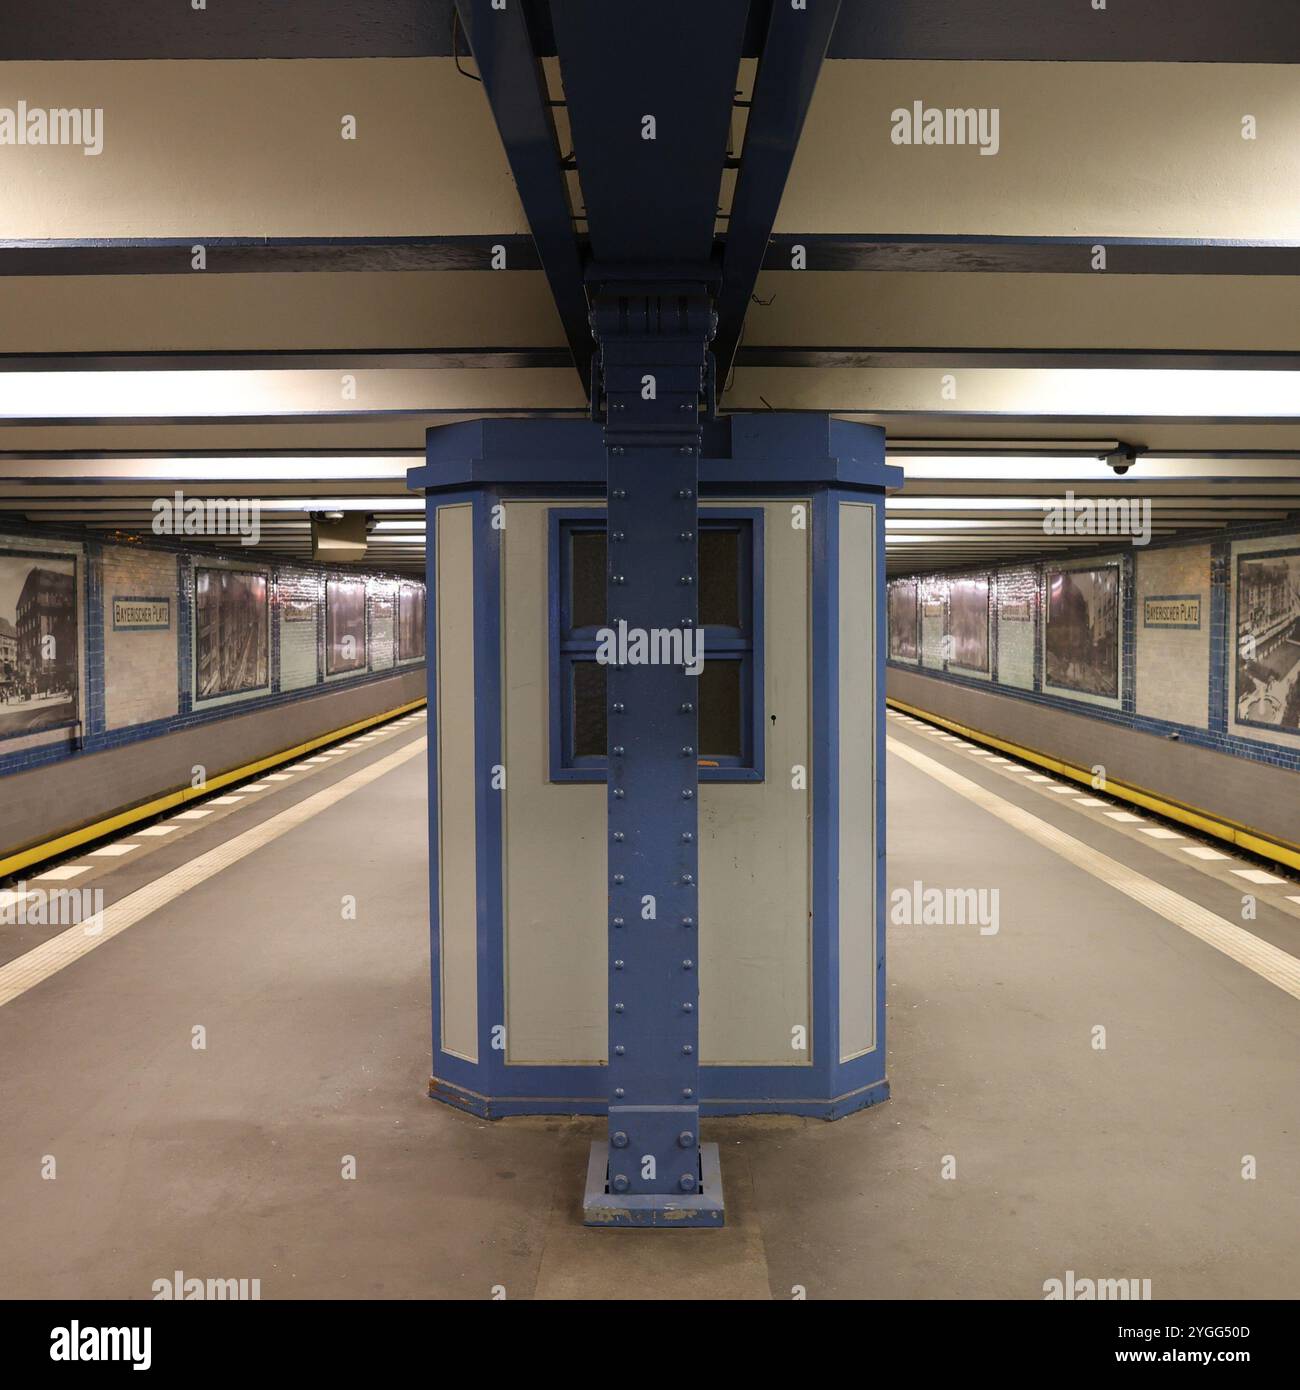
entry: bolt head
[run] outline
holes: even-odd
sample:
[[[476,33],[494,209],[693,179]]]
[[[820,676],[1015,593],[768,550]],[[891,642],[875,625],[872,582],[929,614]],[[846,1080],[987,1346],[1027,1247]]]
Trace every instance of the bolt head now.
[[[625,1175],[619,1174],[614,1176],[611,1182],[611,1186],[615,1192],[624,1193],[629,1189],[629,1180]]]
[[[697,1184],[696,1176],[689,1174],[683,1174],[679,1180],[679,1189],[684,1192],[693,1192]]]
[[[679,1146],[683,1148],[689,1148],[694,1144],[695,1140],[694,1132],[685,1130],[679,1133],[678,1140]]]
[[[611,1143],[613,1147],[622,1149],[627,1147],[629,1142],[628,1135],[622,1131],[617,1131],[611,1135]]]

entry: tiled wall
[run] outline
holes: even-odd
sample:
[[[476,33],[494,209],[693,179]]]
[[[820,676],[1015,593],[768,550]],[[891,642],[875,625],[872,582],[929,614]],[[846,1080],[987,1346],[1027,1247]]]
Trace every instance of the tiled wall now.
[[[995,677],[997,682],[1019,689],[1034,690],[1036,674],[1036,617],[1039,576],[1034,568],[1023,568],[999,571],[994,577]]]
[[[1135,709],[1137,714],[1206,730],[1210,727],[1210,600],[1212,555],[1210,544],[1166,548],[1138,555],[1135,588]],[[1197,626],[1191,626],[1190,599],[1198,599]],[[1189,611],[1181,615],[1172,612],[1174,604]],[[1159,620],[1153,624],[1144,620],[1148,617]],[[1177,625],[1181,616],[1187,625]]]
[[[179,598],[178,555],[125,547],[103,547],[100,565],[103,617],[103,681],[105,729],[115,730],[176,716],[179,712],[177,612]],[[134,614],[123,609],[143,603],[165,606],[165,622],[154,625],[131,623]]]
[[[325,581],[328,571],[320,567],[253,559],[239,552],[187,551],[177,544],[106,544],[67,532],[8,527],[0,537],[0,555],[19,553],[76,561],[78,688],[74,725],[29,731],[19,704],[0,700],[0,776],[206,724],[243,712],[318,696],[324,691]],[[269,582],[266,681],[250,691],[196,700],[195,573],[198,568],[251,570],[264,573]],[[396,661],[396,576],[347,570],[346,575],[367,583],[366,665],[332,681],[331,686],[359,684],[391,676],[395,667],[422,668],[423,657]]]
[[[1300,771],[1300,730],[1287,717],[1263,727],[1236,719],[1239,562],[1244,556],[1281,553],[1296,581],[1300,581],[1300,529],[1293,524],[1228,528],[1190,541],[1169,541],[1030,565],[917,576],[922,602],[920,622],[923,675],[957,686],[981,687],[1037,704],[1065,710],[1281,768]],[[1117,562],[1121,565],[1120,610],[1115,656],[1118,684],[1116,695],[1066,689],[1046,682],[1044,609],[1048,569],[1088,568]],[[992,681],[977,680],[943,660],[943,639],[948,631],[948,587],[952,580],[973,574],[988,574],[993,592],[990,640],[995,657]],[[1286,700],[1285,669],[1289,664],[1289,644],[1268,669],[1284,673],[1276,688]],[[1297,674],[1290,707],[1300,706],[1300,678]],[[890,666],[917,671],[914,665],[890,660]]]
[[[321,629],[324,597],[322,574],[282,566],[276,582],[279,640],[280,687],[284,692],[316,685],[321,675],[320,653],[322,637]]]

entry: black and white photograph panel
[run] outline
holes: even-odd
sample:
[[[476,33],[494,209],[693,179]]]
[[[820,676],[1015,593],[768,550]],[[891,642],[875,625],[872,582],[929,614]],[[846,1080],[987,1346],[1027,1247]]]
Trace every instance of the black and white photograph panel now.
[[[205,700],[262,689],[269,685],[268,591],[266,573],[214,567],[197,567],[195,573],[195,627],[196,699]]]
[[[326,673],[332,675],[365,669],[367,665],[366,630],[366,582],[361,578],[330,578],[326,587]]]
[[[1300,548],[1239,557],[1236,588],[1237,604],[1235,671],[1236,718],[1241,722],[1300,734]]]
[[[397,660],[409,660],[421,658],[425,655],[426,642],[425,619],[425,586],[421,584],[403,582],[398,589]]]
[[[949,595],[949,612],[950,638],[949,665],[966,668],[978,672],[987,672],[989,668],[989,601],[990,587],[987,577],[957,579],[951,584]]]
[[[911,579],[893,580],[888,587],[888,605],[887,612],[889,651],[891,657],[912,661],[916,660],[918,649],[918,586],[916,581]]]
[[[79,689],[77,564],[71,557],[0,550],[0,739],[75,723],[78,718]]]
[[[1113,564],[1089,569],[1049,569],[1046,576],[1045,685],[1099,696],[1118,697],[1120,622],[1119,614],[1120,566]]]

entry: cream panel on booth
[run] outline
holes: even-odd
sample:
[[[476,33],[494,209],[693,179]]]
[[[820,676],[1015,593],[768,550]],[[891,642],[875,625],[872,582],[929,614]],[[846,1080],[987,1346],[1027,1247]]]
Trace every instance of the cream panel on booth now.
[[[791,525],[791,502],[712,504],[761,508],[764,517],[765,717],[765,781],[700,784],[700,1048],[703,1063],[802,1065],[809,1053],[792,1048],[792,1028],[811,1028],[810,939],[810,791],[792,788],[792,769],[810,764],[810,530]],[[502,540],[503,745],[507,769],[504,814],[504,856],[507,1056],[511,1065],[603,1062],[607,1048],[607,953],[604,783],[549,781],[548,513],[554,502],[507,503]]]
[[[436,528],[437,681],[438,875],[442,1047],[470,1061],[478,1061],[476,820],[473,589],[473,521],[469,503],[439,507]]]

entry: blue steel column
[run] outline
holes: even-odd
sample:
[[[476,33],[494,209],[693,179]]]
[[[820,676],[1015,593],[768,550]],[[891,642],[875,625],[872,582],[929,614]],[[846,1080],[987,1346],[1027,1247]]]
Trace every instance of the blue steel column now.
[[[610,1194],[651,1195],[646,1210],[675,1209],[699,1188],[697,732],[699,681],[681,665],[623,664],[607,670],[610,1086],[608,1178]],[[607,624],[615,630],[693,630],[697,619],[697,491],[707,347],[717,318],[700,287],[664,288],[611,287],[594,297],[593,316],[606,407],[607,495]]]

